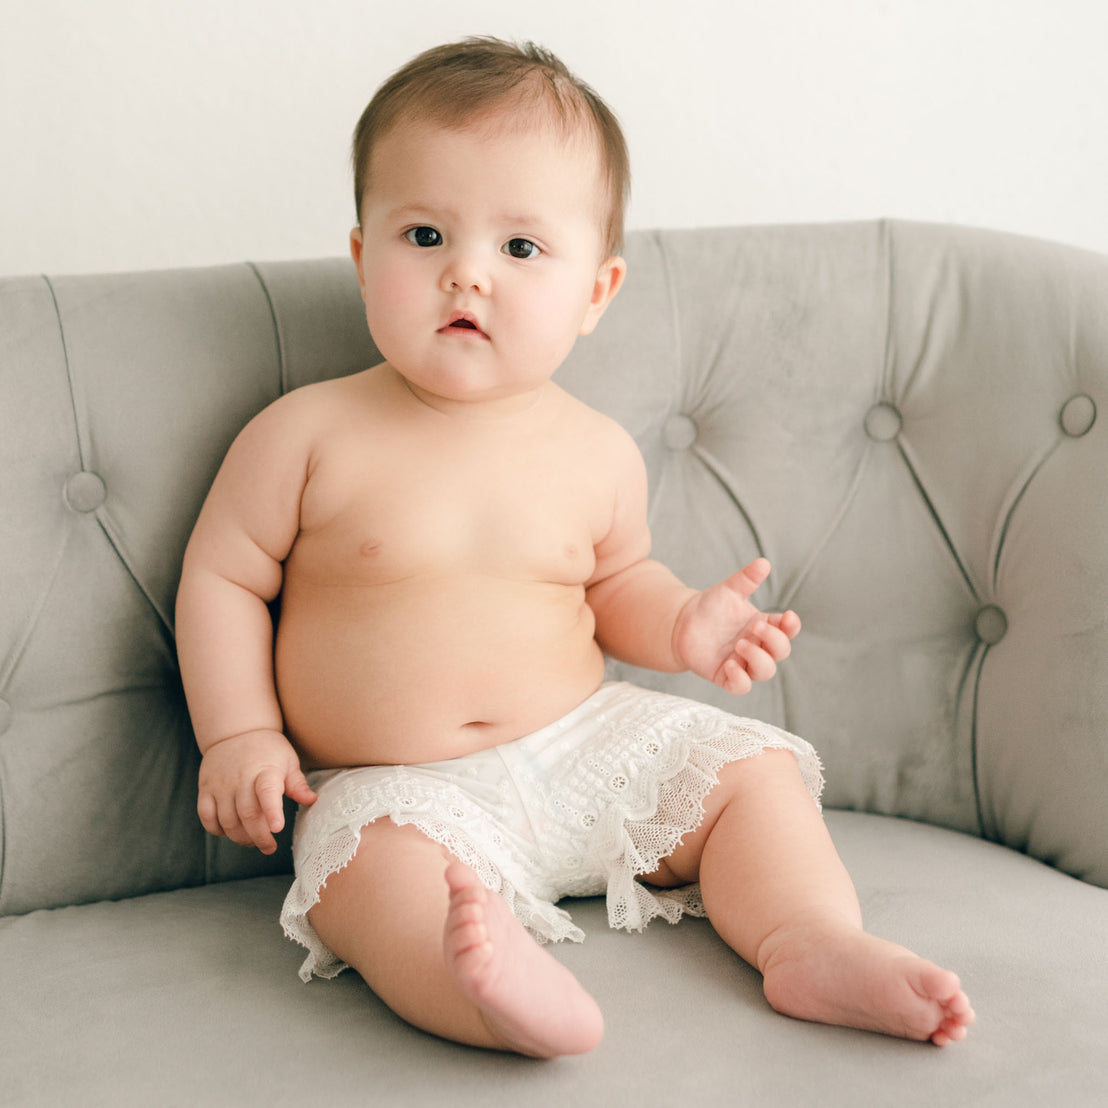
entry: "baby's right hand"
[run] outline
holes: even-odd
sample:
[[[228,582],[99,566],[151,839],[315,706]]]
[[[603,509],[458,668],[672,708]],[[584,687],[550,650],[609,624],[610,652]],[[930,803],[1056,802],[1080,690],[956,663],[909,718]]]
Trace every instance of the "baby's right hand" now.
[[[204,828],[213,835],[225,835],[239,845],[254,845],[265,855],[277,850],[273,835],[284,827],[283,794],[302,804],[313,804],[317,796],[307,782],[292,744],[279,732],[263,730],[248,732],[219,741],[206,750],[200,767],[197,811]]]

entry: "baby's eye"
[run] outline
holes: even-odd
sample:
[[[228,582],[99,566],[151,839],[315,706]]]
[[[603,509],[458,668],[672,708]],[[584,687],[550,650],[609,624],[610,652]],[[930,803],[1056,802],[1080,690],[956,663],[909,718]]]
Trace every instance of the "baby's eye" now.
[[[543,251],[533,242],[524,238],[512,238],[501,248],[503,252],[516,259],[526,260],[539,256]]]
[[[434,247],[442,244],[443,240],[441,235],[435,228],[428,226],[417,226],[405,232],[405,238],[415,246],[424,247]]]

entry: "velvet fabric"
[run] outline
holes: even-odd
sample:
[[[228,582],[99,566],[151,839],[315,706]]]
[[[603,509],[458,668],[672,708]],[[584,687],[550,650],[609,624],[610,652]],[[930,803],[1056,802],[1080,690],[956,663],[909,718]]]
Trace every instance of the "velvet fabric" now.
[[[136,274],[0,279],[0,1017],[0,1099],[19,1104],[222,1104],[330,1102],[476,1103],[485,1091],[540,1104],[690,1099],[709,1104],[870,1103],[1093,1104],[1106,1087],[1108,863],[1108,259],[1059,245],[967,228],[879,222],[630,234],[628,282],[594,335],[580,341],[557,380],[635,434],[649,469],[655,554],[695,586],[710,584],[763,553],[775,569],[756,599],[764,608],[796,608],[805,625],[778,677],[737,702],[689,675],[661,676],[612,665],[610,673],[763,718],[811,740],[826,765],[828,821],[859,888],[870,928],[959,971],[980,1015],[968,1041],[945,1051],[783,1019],[767,1009],[756,979],[700,921],[653,925],[643,937],[607,934],[595,901],[571,906],[589,936],[582,948],[556,948],[603,1003],[608,1037],[592,1056],[543,1065],[442,1044],[399,1023],[354,976],[302,986],[276,918],[289,867],[287,835],[272,858],[205,836],[195,815],[197,761],[174,652],[172,610],[183,548],[206,490],[233,436],[265,403],[300,385],[374,363],[352,264],[342,258]]]

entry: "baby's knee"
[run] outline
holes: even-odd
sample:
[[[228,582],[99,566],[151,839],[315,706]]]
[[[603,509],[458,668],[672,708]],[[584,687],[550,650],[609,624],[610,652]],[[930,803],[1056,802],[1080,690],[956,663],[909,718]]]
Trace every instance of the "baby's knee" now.
[[[326,914],[328,905],[353,900],[367,906],[382,899],[396,899],[398,886],[423,890],[425,895],[441,892],[445,900],[446,888],[444,873],[451,857],[442,846],[411,825],[399,825],[384,817],[365,825],[360,829],[357,848],[347,864],[329,876],[319,890],[319,902],[313,910],[314,914]]]
[[[429,837],[412,824],[397,824],[387,817],[383,817],[361,827],[356,853],[346,869],[364,873],[368,872],[385,879],[408,872],[432,872],[439,882],[444,882],[443,874],[452,857],[442,845]]]
[[[717,775],[717,784],[709,798],[721,806],[751,790],[761,790],[773,782],[801,782],[801,774],[798,760],[791,750],[780,748],[766,748],[758,753],[729,762],[720,768]]]
[[[379,849],[418,849],[424,843],[438,848],[441,853],[441,847],[422,832],[413,824],[407,823],[403,824],[397,823],[387,816],[383,816],[367,824],[360,829],[358,853]]]

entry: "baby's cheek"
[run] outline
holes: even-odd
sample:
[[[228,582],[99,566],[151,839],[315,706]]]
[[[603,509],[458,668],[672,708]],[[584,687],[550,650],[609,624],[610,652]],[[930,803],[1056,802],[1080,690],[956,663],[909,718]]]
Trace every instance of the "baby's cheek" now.
[[[539,299],[528,307],[529,333],[534,356],[551,367],[551,373],[568,356],[578,337],[583,313],[575,299],[553,297]]]
[[[366,315],[370,330],[383,355],[387,345],[406,334],[411,334],[414,323],[413,315],[418,309],[417,297],[409,281],[387,280],[367,280],[365,288]]]
[[[413,290],[410,282],[405,280],[399,275],[391,278],[375,274],[367,279],[365,287],[367,311],[380,317],[387,318],[388,313],[403,310],[411,305]]]

